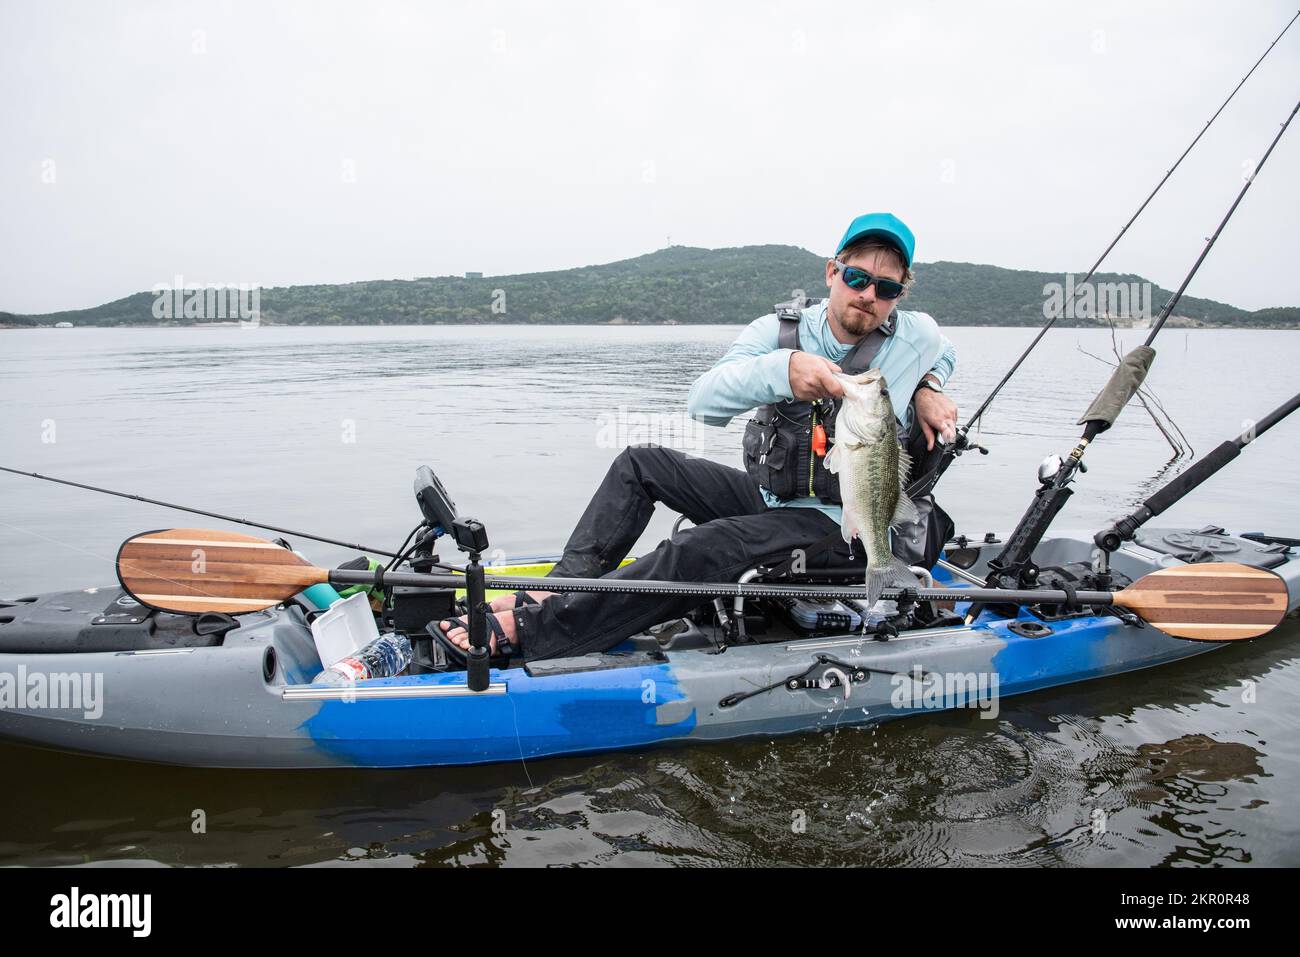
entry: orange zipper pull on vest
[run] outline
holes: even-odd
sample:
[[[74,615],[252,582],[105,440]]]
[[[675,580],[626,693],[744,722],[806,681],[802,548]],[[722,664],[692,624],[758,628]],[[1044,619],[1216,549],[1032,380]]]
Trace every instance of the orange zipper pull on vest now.
[[[812,434],[812,449],[816,456],[821,457],[825,457],[827,450],[827,438],[825,429],[823,425],[819,423],[813,427]]]

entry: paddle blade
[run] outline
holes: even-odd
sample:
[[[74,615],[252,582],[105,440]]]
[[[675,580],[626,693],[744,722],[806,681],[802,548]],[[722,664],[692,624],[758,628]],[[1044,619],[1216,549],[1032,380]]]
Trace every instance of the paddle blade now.
[[[1198,563],[1165,568],[1145,576],[1114,596],[1114,604],[1126,607],[1155,627],[1177,637],[1200,640],[1223,641],[1253,638],[1267,633],[1279,624],[1288,611],[1288,593],[1285,581],[1271,571],[1235,563]]]
[[[142,604],[163,611],[190,614],[213,612],[240,614],[268,608],[286,600],[310,585],[327,580],[328,572],[314,567],[291,551],[266,540],[239,533],[198,529],[170,529],[139,534],[123,543],[116,559],[118,578],[126,592]]]

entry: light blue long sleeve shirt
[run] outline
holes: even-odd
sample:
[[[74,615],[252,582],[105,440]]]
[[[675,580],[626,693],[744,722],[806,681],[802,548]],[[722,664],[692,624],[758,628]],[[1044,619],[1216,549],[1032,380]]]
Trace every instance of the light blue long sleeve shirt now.
[[[794,350],[779,348],[779,321],[775,313],[755,319],[739,336],[720,360],[693,384],[687,400],[688,416],[707,425],[725,427],[734,417],[766,404],[794,398],[788,376],[789,362]],[[884,340],[871,365],[881,370],[892,395],[910,397],[928,372],[945,385],[956,366],[956,351],[933,318],[926,313],[898,310],[895,333]],[[800,349],[839,364],[855,344],[839,342],[827,321],[827,302],[804,308],[799,323]],[[818,508],[839,523],[842,509],[813,497],[781,501],[763,487],[762,494],[769,507],[793,506]],[[896,410],[904,427],[910,425],[910,404]]]

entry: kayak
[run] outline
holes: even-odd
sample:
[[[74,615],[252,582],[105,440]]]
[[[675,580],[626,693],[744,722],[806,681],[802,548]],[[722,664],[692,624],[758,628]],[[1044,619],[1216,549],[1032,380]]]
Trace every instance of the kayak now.
[[[815,573],[786,588],[782,570],[751,569],[737,583],[565,580],[566,591],[684,594],[713,598],[682,620],[663,623],[604,652],[485,668],[481,645],[465,670],[450,669],[424,629],[449,610],[462,580],[478,603],[488,582],[479,559],[489,543],[482,523],[459,514],[428,466],[419,468],[414,489],[425,520],[392,557],[396,572],[366,564],[328,571],[300,564],[276,543],[193,528],[146,533],[123,544],[117,560],[120,585],[0,600],[0,737],[44,747],[167,764],[251,768],[386,767],[465,765],[861,726],[936,711],[971,708],[991,717],[1004,697],[1176,662],[1295,621],[1300,600],[1300,541],[1251,532],[1146,526],[1300,406],[1300,395],[1250,424],[1101,532],[1045,534],[1087,468],[1082,458],[1143,385],[1156,355],[1152,344],[1294,117],[1299,103],[1280,128],[1173,296],[1166,301],[1143,345],[1129,351],[1077,424],[1084,428],[1069,454],[1043,460],[1033,501],[1000,551],[992,534],[973,547],[962,538],[927,573],[941,588],[886,588],[893,613],[866,607],[849,588],[821,588]],[[305,596],[314,586],[370,582],[384,593],[374,626],[406,632],[416,650],[409,672],[337,686],[312,682],[323,670],[311,624],[325,607]],[[1057,318],[1054,314],[967,423],[918,462],[905,493],[915,500],[927,495],[959,454],[986,449],[971,439],[975,424]],[[0,465],[3,471],[335,545],[336,540]],[[433,575],[429,546],[443,534],[471,558],[461,577]],[[552,569],[553,561],[491,567],[497,586],[533,588],[527,579]],[[1201,136],[1203,129],[1077,285],[1081,290]]]
[[[322,667],[309,624],[310,604],[293,601],[231,619],[223,626],[142,606],[115,585],[0,600],[0,737],[39,747],[173,765],[232,768],[400,767],[467,765],[863,726],[938,710],[972,709],[994,717],[1001,698],[1160,665],[1216,650],[1227,642],[1178,639],[1130,617],[1048,605],[1001,609],[958,602],[935,624],[890,634],[805,622],[778,609],[752,619],[765,625],[728,644],[719,624],[703,616],[665,623],[604,652],[492,668],[487,690],[470,691],[464,670],[425,670],[338,687],[311,683]],[[1300,607],[1300,560],[1286,541],[1231,534],[1219,528],[1147,528],[1110,555],[1110,568],[1122,581],[1190,562],[1229,561],[1270,569],[1287,584],[1289,621]],[[1060,533],[1042,540],[1033,553],[1036,565],[1067,575],[1090,568],[1094,547],[1090,533]],[[966,545],[959,565],[950,552],[931,570],[936,584],[957,588],[982,584],[997,543]],[[492,574],[540,574],[550,569],[550,560],[491,567]]]

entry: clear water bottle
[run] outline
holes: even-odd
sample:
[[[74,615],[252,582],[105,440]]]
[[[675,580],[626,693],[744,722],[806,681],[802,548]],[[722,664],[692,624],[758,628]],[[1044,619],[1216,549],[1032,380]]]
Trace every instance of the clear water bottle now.
[[[343,659],[323,671],[313,679],[313,684],[344,686],[362,680],[395,676],[401,673],[411,662],[413,653],[410,641],[406,636],[388,632],[351,656]]]

